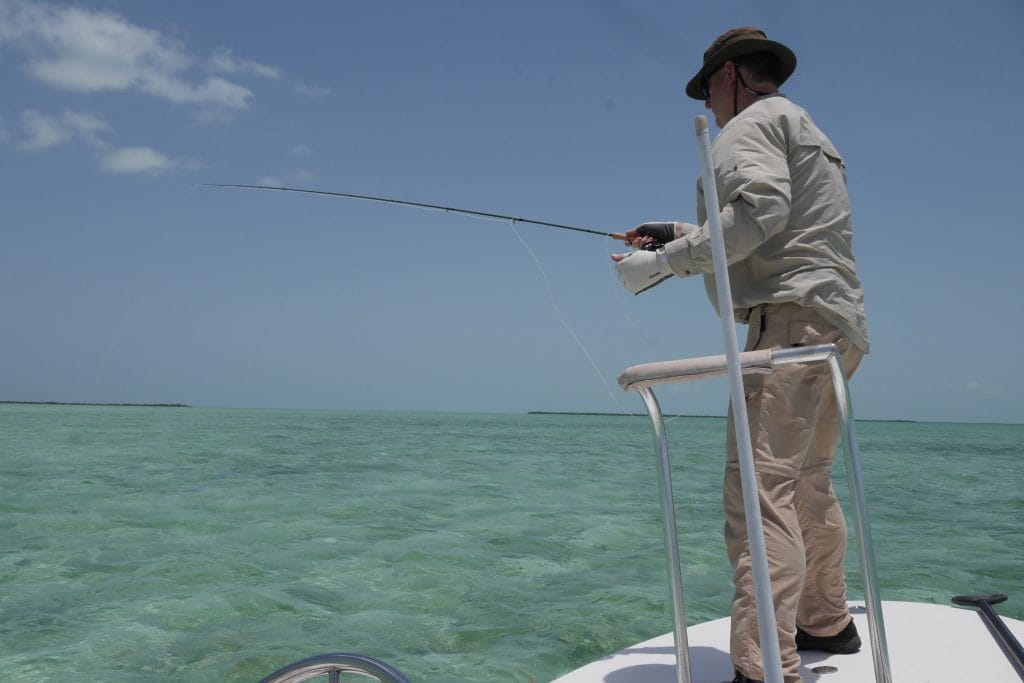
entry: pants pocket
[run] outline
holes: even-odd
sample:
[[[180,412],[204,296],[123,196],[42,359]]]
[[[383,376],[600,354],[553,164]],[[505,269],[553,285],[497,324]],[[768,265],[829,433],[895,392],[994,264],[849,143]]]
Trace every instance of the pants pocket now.
[[[789,323],[788,340],[790,346],[795,347],[831,343],[837,342],[841,337],[840,331],[826,321],[793,321]]]

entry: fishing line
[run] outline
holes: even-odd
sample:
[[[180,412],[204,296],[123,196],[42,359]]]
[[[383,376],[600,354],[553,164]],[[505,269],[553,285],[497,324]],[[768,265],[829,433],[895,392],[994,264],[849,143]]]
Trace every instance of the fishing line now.
[[[538,257],[515,228],[515,221],[510,221],[509,225],[513,233],[533,259],[542,277],[549,300],[559,320],[582,351],[599,378],[607,393],[623,412],[627,412],[627,410],[611,390],[604,376],[589,350],[576,334],[568,323],[561,311],[553,295],[549,278]]]
[[[610,258],[613,252],[608,241],[613,237],[609,235],[605,241],[606,251],[609,257],[609,284],[612,291],[612,296],[616,302],[620,312],[632,330],[637,333],[638,342],[650,343],[638,333],[639,327],[629,314],[623,303],[624,294],[622,288],[618,286],[618,278],[616,270],[616,263]],[[678,396],[683,392],[689,391],[692,395],[694,390],[693,383],[671,385],[666,388],[668,396]],[[667,426],[687,415],[683,413],[678,413],[673,416],[663,415],[664,424]],[[629,412],[623,407],[623,412]]]
[[[616,264],[611,257],[613,253],[609,246],[607,238],[605,244],[606,252],[609,257],[609,285],[620,312],[631,328],[636,329],[637,325],[628,313],[623,304],[623,299],[622,288],[617,285],[618,276],[616,270]]]

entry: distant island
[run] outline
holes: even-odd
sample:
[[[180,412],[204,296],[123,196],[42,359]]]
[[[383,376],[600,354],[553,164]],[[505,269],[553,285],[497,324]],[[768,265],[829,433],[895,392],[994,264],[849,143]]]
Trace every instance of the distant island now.
[[[0,400],[0,404],[27,405],[79,406],[127,407],[164,407],[189,408],[193,406],[187,404],[175,403],[108,403],[86,402],[33,401],[22,401]]]

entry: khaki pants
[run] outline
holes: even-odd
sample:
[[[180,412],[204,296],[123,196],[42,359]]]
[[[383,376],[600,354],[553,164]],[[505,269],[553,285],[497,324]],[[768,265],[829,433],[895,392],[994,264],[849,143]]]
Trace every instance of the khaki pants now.
[[[744,384],[772,588],[785,683],[800,683],[799,660],[795,644],[796,626],[818,636],[836,635],[849,622],[843,566],[848,534],[844,516],[831,484],[830,471],[839,434],[838,411],[826,363],[782,365],[774,373],[745,375]],[[730,409],[724,486],[725,542],[734,571],[735,594],[732,609],[731,653],[734,667],[749,678],[763,680],[753,582],[732,413]],[[791,304],[769,304],[751,310],[746,350],[836,343],[848,376],[852,376],[864,354],[834,327],[811,309]]]

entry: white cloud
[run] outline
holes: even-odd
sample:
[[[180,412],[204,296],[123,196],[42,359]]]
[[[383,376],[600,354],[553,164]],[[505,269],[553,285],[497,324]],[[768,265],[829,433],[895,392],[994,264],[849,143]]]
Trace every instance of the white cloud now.
[[[101,169],[116,173],[161,172],[173,170],[180,164],[165,155],[151,148],[145,147],[128,147],[113,151],[105,156],[101,162]]]
[[[987,397],[999,397],[1002,393],[999,388],[982,382],[977,380],[968,380],[965,385],[966,391],[970,394]]]
[[[247,108],[254,94],[248,88],[218,76],[189,78],[189,72],[200,66],[181,42],[158,32],[138,26],[111,12],[53,5],[23,0],[0,0],[0,41],[20,47],[28,56],[26,71],[31,77],[55,88],[80,92],[120,91],[133,90],[179,104],[218,111],[223,119]],[[267,76],[274,68],[238,59],[223,51],[220,65],[234,66],[236,72],[258,73]]]
[[[302,96],[312,98],[319,98],[327,96],[332,92],[330,88],[320,86],[297,83],[293,88],[296,93]]]
[[[296,169],[277,176],[264,176],[258,180],[256,184],[274,187],[292,187],[296,186],[307,185],[317,180],[318,176],[314,173],[303,169]]]
[[[149,147],[128,147],[115,149],[99,135],[112,129],[103,118],[91,113],[67,110],[58,115],[46,114],[31,110],[21,112],[20,121],[21,139],[17,146],[25,151],[42,151],[78,139],[85,141],[101,153],[100,168],[106,171],[118,173],[135,173],[144,172],[155,173],[179,170],[195,170],[205,167],[201,161],[171,158]]]
[[[277,79],[281,77],[281,72],[279,68],[249,60],[237,58],[230,49],[223,47],[215,51],[208,61],[207,66],[211,71],[219,73],[230,74],[247,73],[266,78]]]
[[[100,139],[99,134],[111,130],[110,125],[102,118],[94,114],[83,112],[65,111],[62,116],[64,123],[87,142],[96,147],[103,147],[107,144]]]
[[[80,138],[95,147],[102,147],[106,145],[98,135],[102,132],[111,130],[109,124],[99,116],[85,112],[65,111],[59,115],[44,114],[33,110],[26,110],[21,113],[20,120],[22,139],[18,144],[18,148],[29,151],[40,151]]]
[[[140,89],[150,94],[177,104],[191,104],[208,107],[227,113],[231,113],[247,108],[249,99],[253,97],[253,91],[219,77],[210,77],[201,85],[191,84],[180,79],[160,74],[153,74],[146,83],[139,85]]]
[[[70,140],[72,136],[72,131],[61,123],[56,117],[33,111],[23,111],[20,118],[21,128],[25,137],[17,146],[21,149],[32,151],[41,151],[64,143]]]
[[[311,149],[307,145],[302,144],[296,145],[291,148],[290,152],[293,156],[302,157],[309,156],[311,153]]]

